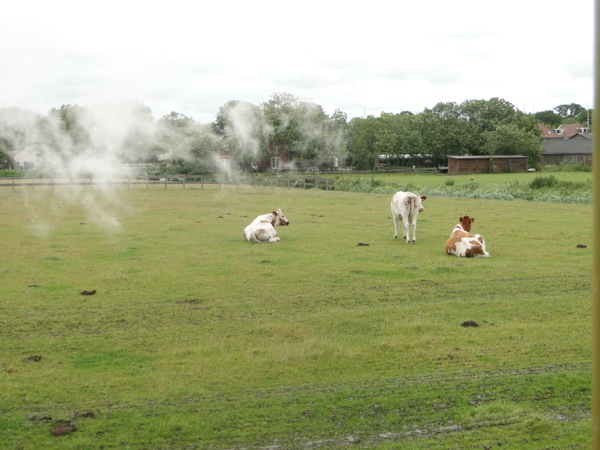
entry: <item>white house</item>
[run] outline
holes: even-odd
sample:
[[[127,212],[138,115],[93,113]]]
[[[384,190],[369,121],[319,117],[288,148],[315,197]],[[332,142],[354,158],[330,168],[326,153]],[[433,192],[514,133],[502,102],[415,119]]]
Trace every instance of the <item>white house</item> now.
[[[27,148],[25,149],[11,152],[11,157],[15,165],[14,169],[26,170],[40,167],[42,164],[42,160],[41,153],[39,150],[31,148]]]

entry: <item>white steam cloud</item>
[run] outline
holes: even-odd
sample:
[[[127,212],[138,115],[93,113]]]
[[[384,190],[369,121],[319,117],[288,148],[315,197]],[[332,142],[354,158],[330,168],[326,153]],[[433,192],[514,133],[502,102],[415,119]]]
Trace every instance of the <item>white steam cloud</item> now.
[[[332,166],[333,161],[342,161],[345,151],[342,138],[343,129],[338,121],[329,118],[318,105],[284,94],[275,96],[272,100],[260,107],[247,102],[233,101],[222,107],[214,124],[204,125],[196,123],[193,119],[174,112],[155,122],[149,108],[139,103],[126,103],[84,107],[67,105],[51,111],[45,116],[19,108],[0,109],[0,150],[10,154],[15,161],[34,161],[35,167],[44,177],[85,182],[81,185],[62,186],[56,192],[69,202],[84,209],[89,220],[108,230],[119,229],[118,213],[124,209],[116,189],[109,181],[123,181],[135,175],[131,167],[138,163],[152,161],[168,161],[175,167],[180,163],[188,164],[187,170],[204,172],[217,170],[230,177],[255,168],[286,151],[291,157],[281,158],[281,168],[293,169],[295,164]]]
[[[137,104],[121,104],[85,108],[73,107],[54,111],[44,117],[27,110],[12,108],[0,110],[0,136],[5,144],[10,143],[14,157],[35,162],[35,166],[54,179],[77,180],[88,179],[89,183],[82,185],[74,184],[56,191],[70,204],[82,207],[86,213],[87,219],[107,230],[119,229],[119,222],[115,215],[122,207],[116,192],[106,181],[117,178],[129,177],[131,173],[125,162],[136,160],[143,156],[146,144],[153,138],[155,127],[149,110]],[[47,226],[39,223],[35,226],[40,230],[47,230]],[[41,212],[37,211],[36,218],[41,219]]]

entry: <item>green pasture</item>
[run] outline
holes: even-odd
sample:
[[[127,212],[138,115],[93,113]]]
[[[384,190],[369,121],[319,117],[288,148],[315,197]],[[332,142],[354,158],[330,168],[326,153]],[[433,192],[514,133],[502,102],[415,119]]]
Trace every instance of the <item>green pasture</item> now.
[[[388,194],[235,186],[113,188],[0,191],[0,224],[3,240],[0,273],[0,449],[76,449],[389,448],[428,449],[499,448],[520,449],[589,448],[591,441],[591,328],[592,206],[588,205],[428,196],[418,222],[417,245],[394,239]],[[462,259],[444,255],[444,243],[460,215],[475,216],[473,231],[485,235],[491,259]],[[243,240],[242,230],[255,216],[281,207],[291,224],[278,230],[282,241],[275,244],[251,244]],[[59,436],[51,434],[61,422],[77,429]]]
[[[423,194],[439,197],[450,197],[499,200],[520,200],[588,204],[592,204],[592,173],[588,171],[574,171],[568,172],[548,170],[541,172],[486,174],[452,175],[429,173],[407,173],[343,174],[337,176],[336,184],[337,190],[342,190],[369,193],[390,193],[400,190],[418,191]]]

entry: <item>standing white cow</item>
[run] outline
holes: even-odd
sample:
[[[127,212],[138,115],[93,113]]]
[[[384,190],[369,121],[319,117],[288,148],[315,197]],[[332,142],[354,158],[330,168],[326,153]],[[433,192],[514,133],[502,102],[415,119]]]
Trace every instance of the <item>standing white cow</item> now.
[[[410,241],[409,235],[411,226],[412,228],[412,242],[416,243],[416,226],[418,215],[419,213],[425,211],[421,201],[426,200],[427,196],[420,196],[411,192],[398,191],[394,195],[391,201],[391,210],[394,223],[394,238],[397,239],[398,235],[398,223],[401,218],[403,221],[403,236],[406,240],[407,245]]]
[[[258,216],[244,229],[244,236],[247,241],[256,243],[277,242],[281,240],[278,236],[274,226],[286,226],[290,224],[288,220],[280,209],[276,209],[270,213]]]

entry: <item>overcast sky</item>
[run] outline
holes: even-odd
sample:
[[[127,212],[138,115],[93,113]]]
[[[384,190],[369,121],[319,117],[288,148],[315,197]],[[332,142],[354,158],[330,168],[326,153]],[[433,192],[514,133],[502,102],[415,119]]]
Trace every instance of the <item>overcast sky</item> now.
[[[296,0],[140,1],[23,0],[3,2],[0,18],[0,108],[15,106],[45,113],[64,104],[90,106],[133,101],[149,106],[155,119],[174,110],[203,123],[212,122],[220,107],[232,99],[261,105],[277,93],[286,93],[319,104],[329,115],[339,108],[351,117],[408,111],[418,113],[439,103],[500,97],[526,113],[552,109],[559,104],[577,103],[585,107],[593,107],[593,0],[507,0],[492,2],[477,0],[362,1]]]

